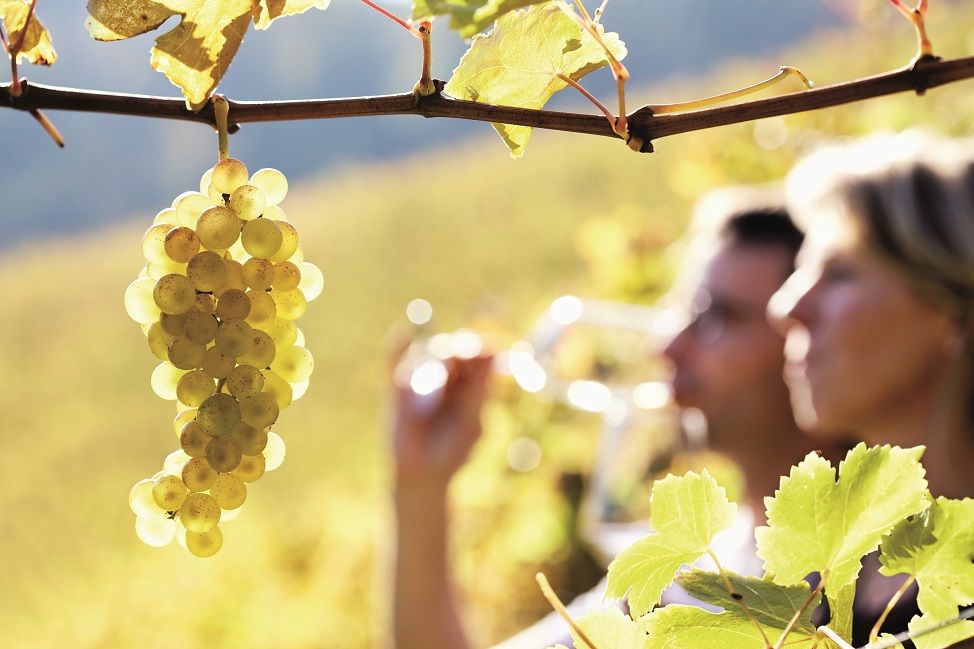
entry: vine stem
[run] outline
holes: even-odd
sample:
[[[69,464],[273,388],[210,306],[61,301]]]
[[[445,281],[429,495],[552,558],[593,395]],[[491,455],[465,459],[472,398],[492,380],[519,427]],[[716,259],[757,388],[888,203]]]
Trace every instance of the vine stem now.
[[[783,631],[779,639],[772,649],[782,649],[788,636],[797,625],[801,618],[818,595],[823,591],[827,578],[827,574],[823,574],[822,578],[819,584],[810,594],[802,606],[795,614]]]
[[[218,135],[218,161],[226,160],[229,156],[228,121],[229,111],[229,103],[223,95],[214,95],[211,100],[213,105]]]
[[[916,579],[914,575],[910,575],[909,577],[893,595],[882,613],[870,631],[869,638],[870,643],[874,643],[878,640],[880,629],[890,613],[897,603]]]
[[[752,612],[741,594],[737,592],[722,566],[717,556],[712,550],[708,548],[707,552],[717,568],[726,589],[731,597],[741,608],[747,617],[755,626],[758,630],[764,643],[765,649],[771,649],[771,643],[764,630],[764,629],[754,616]]]
[[[417,38],[421,40],[423,39],[421,32],[406,21],[393,13],[380,6],[371,0],[360,0],[365,4],[398,24],[404,28]]]
[[[628,116],[629,133],[643,142],[640,152],[652,152],[652,140],[673,135],[737,123],[825,108],[905,91],[922,93],[931,88],[974,77],[974,56],[948,60],[926,57],[905,68],[875,76],[759,100],[747,101],[732,105],[667,115],[655,115],[650,107],[640,108]],[[421,98],[410,92],[397,95],[342,99],[324,99],[269,102],[230,102],[235,123],[228,125],[229,132],[235,132],[241,123],[362,116],[415,114],[425,117],[442,117],[503,123],[616,138],[618,136],[602,115],[581,114],[492,105],[448,98],[439,93]],[[197,113],[186,110],[184,99],[111,93],[24,83],[22,96],[13,96],[10,83],[0,83],[0,105],[23,110],[43,108],[188,120],[216,125],[212,106],[208,104]],[[439,90],[444,86],[443,81],[433,81]]]
[[[549,603],[559,614],[582,641],[591,649],[599,649],[594,643],[575,622],[570,613],[561,601],[550,585],[546,577],[542,572],[536,573],[536,580]]]
[[[829,639],[840,647],[840,649],[856,649],[847,642],[833,630],[825,625],[818,628],[818,632]]]

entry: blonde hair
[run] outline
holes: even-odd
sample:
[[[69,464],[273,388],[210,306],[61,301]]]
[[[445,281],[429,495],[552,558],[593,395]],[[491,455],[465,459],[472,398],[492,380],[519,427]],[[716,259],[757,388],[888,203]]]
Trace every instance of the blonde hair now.
[[[969,324],[974,317],[974,139],[949,139],[921,131],[910,131],[894,135],[879,135],[826,147],[810,155],[797,165],[787,179],[787,199],[795,219],[805,230],[813,219],[827,211],[848,219],[864,236],[865,242],[924,296],[952,312],[963,322]]]

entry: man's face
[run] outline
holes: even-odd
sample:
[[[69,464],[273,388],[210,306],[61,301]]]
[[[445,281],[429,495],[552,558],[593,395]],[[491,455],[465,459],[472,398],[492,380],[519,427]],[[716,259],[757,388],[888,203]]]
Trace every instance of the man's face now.
[[[783,356],[783,338],[770,327],[765,315],[767,303],[786,277],[791,267],[789,253],[785,247],[772,244],[721,244],[702,260],[702,268],[684,270],[697,271],[700,279],[690,286],[689,322],[665,348],[664,355],[672,364],[674,398],[681,407],[698,409],[707,417],[711,446],[717,450],[739,449],[756,440],[761,422],[780,422],[782,416],[790,417],[787,392],[782,378]]]

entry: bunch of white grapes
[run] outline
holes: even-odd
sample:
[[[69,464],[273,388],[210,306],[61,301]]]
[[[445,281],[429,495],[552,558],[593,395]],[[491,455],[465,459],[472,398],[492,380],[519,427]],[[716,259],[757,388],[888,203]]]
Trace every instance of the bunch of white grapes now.
[[[128,315],[143,327],[151,352],[161,361],[151,375],[151,388],[161,398],[178,402],[174,428],[180,447],[168,456],[159,474],[135,484],[128,498],[136,517],[136,534],[147,545],[161,547],[175,539],[194,556],[210,557],[222,547],[223,535],[218,523],[235,518],[247,496],[247,485],[282,464],[286,449],[281,437],[270,431],[281,411],[306,392],[314,362],[294,321],[304,315],[308,302],[322,293],[323,279],[320,269],[304,260],[296,231],[279,205],[287,193],[287,180],[280,171],[267,168],[250,175],[244,163],[228,157],[202,176],[199,192],[184,192],[156,216],[143,238],[142,248],[147,264],[125,291],[124,302]]]

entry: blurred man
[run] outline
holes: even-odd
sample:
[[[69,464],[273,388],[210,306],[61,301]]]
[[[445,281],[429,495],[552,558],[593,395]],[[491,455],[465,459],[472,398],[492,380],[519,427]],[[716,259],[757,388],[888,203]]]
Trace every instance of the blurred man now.
[[[679,407],[698,409],[706,419],[711,447],[734,459],[745,472],[747,487],[737,534],[720,542],[730,555],[725,564],[741,573],[760,573],[761,565],[754,555],[752,527],[763,522],[763,496],[774,493],[779,477],[812,448],[794,424],[782,375],[783,339],[766,323],[766,302],[793,270],[795,255],[802,239],[773,191],[739,188],[715,192],[699,204],[685,262],[674,294],[682,301],[683,327],[663,352],[673,365],[673,392]],[[480,433],[480,412],[486,393],[491,360],[483,357],[454,363],[437,409],[426,411],[407,388],[398,388],[392,431],[396,465],[395,502],[398,535],[393,610],[393,640],[395,649],[466,649],[474,645],[465,634],[454,595],[447,553],[448,524],[447,487],[454,473],[462,466]],[[499,645],[505,649],[542,649],[558,642],[571,646],[564,626],[552,616]],[[601,601],[602,585],[583,598],[582,611]],[[669,601],[680,601],[680,593],[670,592]]]

